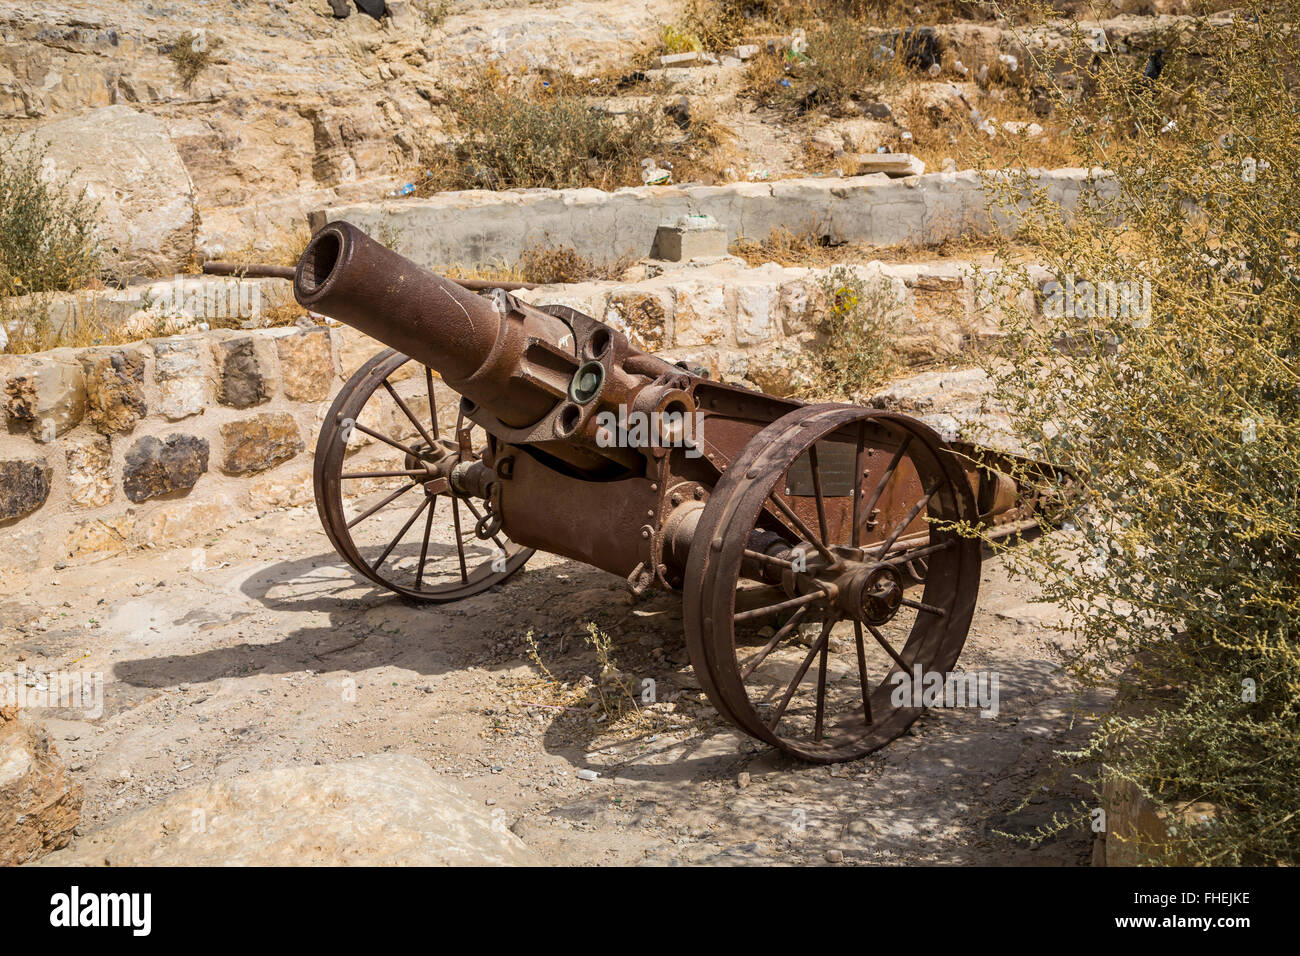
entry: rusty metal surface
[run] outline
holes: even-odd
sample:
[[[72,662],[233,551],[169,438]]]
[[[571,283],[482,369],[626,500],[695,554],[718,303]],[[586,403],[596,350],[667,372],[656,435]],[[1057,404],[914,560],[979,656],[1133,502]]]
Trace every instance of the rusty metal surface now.
[[[1008,463],[975,446],[946,445],[932,430],[907,416],[845,405],[810,405],[712,381],[635,348],[621,332],[564,306],[534,308],[496,287],[482,297],[411,263],[346,223],[336,221],[315,234],[295,271],[294,290],[300,304],[354,326],[395,349],[376,357],[345,386],[326,419],[317,450],[316,493],[323,523],[338,552],[368,579],[412,599],[454,600],[506,580],[539,548],[624,576],[637,594],[653,587],[683,592],[688,650],[702,686],[719,712],[743,731],[803,759],[826,762],[853,759],[893,739],[916,718],[920,708],[891,706],[884,678],[890,669],[950,670],[962,648],[978,591],[980,542],[953,529],[957,521],[1011,535],[1028,531],[1040,502],[997,469]],[[461,396],[456,425],[419,420],[409,382],[393,384],[407,363],[422,366],[429,410],[436,409],[435,382]],[[421,507],[395,517],[396,539],[367,549],[357,544],[355,527],[420,495],[447,508]],[[420,579],[434,527],[457,544],[451,581],[433,584]],[[853,630],[858,680],[826,681],[834,627]],[[358,428],[394,463],[349,477],[348,438]],[[398,482],[370,513],[345,502],[346,481]],[[386,435],[363,423],[373,402],[382,402],[404,435]],[[688,439],[664,425],[638,433],[632,419],[656,421],[667,412],[693,423]],[[470,568],[464,541],[477,542],[504,557]],[[776,662],[797,678],[783,691],[770,683]],[[805,655],[799,630],[817,620],[823,628]],[[762,622],[770,646],[747,645]],[[863,640],[887,665],[873,672]]]

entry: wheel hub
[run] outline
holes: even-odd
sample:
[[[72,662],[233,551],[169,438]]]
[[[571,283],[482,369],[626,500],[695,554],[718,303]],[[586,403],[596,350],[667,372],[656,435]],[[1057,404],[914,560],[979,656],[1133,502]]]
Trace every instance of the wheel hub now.
[[[837,592],[844,611],[851,617],[877,626],[887,623],[897,614],[904,596],[903,578],[894,567],[887,565],[874,565],[850,569],[844,576]]]

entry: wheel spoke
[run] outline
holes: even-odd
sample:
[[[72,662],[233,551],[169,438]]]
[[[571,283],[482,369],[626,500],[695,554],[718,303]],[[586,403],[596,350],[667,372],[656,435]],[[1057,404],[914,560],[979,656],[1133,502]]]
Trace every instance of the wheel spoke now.
[[[857,660],[865,721],[869,724],[873,723],[870,700],[870,682],[866,665],[865,648],[861,622],[855,619],[854,624]]]
[[[358,422],[354,422],[354,428],[371,437],[383,442],[404,453],[420,460],[426,460],[426,455],[420,453],[414,449],[382,434]]]
[[[860,420],[857,430],[855,456],[855,479],[852,508],[851,531],[851,546],[857,548],[860,543],[860,535],[862,496],[862,485],[865,474],[865,422]]]
[[[775,490],[769,492],[768,498],[794,526],[795,530],[806,540],[810,541],[819,553],[832,565],[836,564],[836,559],[821,539],[810,530],[807,526],[789,506],[777,496]]]
[[[826,637],[821,643],[821,651],[819,665],[814,736],[814,741],[821,741],[823,737],[825,705],[829,647],[829,627],[825,629]]]
[[[389,495],[381,501],[358,516],[347,522],[345,527],[349,530],[362,521],[371,516],[394,501],[399,497],[418,485],[417,481],[406,485]]]
[[[889,643],[877,628],[870,624],[864,622],[866,627],[873,637],[901,669],[906,672],[908,670],[908,666],[897,652]]]
[[[391,541],[375,562],[371,565],[371,569],[377,571],[378,568],[389,555],[429,504],[430,499],[426,496],[407,520],[398,533]]]
[[[468,578],[464,547],[464,542],[462,537],[459,504],[459,499],[453,496],[452,503],[454,531],[457,547],[462,584],[468,582]]]
[[[391,397],[431,449],[436,448],[434,438],[430,435],[412,412],[406,403],[398,394],[386,378],[382,384]]]
[[[433,376],[430,368],[426,366],[425,369],[426,389],[429,402],[433,435],[435,439],[440,438]]]
[[[823,625],[820,637],[814,644],[809,651],[786,690],[782,699],[775,709],[768,725],[770,730],[775,730],[799,685],[801,684],[815,657],[822,651],[823,645],[827,644],[834,619],[828,616]]]
[[[900,603],[905,606],[927,613],[933,614],[939,617],[944,617],[948,613],[945,609],[932,605],[906,598],[902,598]]]
[[[881,564],[890,565],[905,564],[922,557],[934,554],[954,547],[956,542],[951,539],[940,543],[912,549],[905,548],[891,553],[891,554],[878,562]]]
[[[739,623],[777,613],[781,611],[806,605],[825,598],[825,592],[815,591],[772,605],[740,612],[734,615],[733,621]]]
[[[829,541],[829,536],[819,466],[815,441],[808,450],[810,469],[813,485],[820,535],[823,542]]]
[[[900,520],[891,533],[873,557],[877,560],[887,554],[897,539],[928,504],[930,500],[942,485],[942,480],[935,482],[914,505],[904,518]]]
[[[808,607],[806,605],[797,609],[784,626],[777,630],[771,639],[745,667],[741,672],[742,681],[748,679],[754,671],[770,654],[776,647],[798,624],[808,611]]]
[[[785,559],[755,551],[747,548],[743,551],[745,556],[760,563],[786,570],[793,570],[794,566],[793,562]]]
[[[404,470],[340,473],[340,479],[344,480],[357,479],[373,479],[395,477],[425,478],[431,477],[430,472],[424,469],[402,469]]]
[[[430,499],[430,506],[428,511],[415,584],[416,590],[421,590],[428,551],[432,523],[436,508],[437,498]]]

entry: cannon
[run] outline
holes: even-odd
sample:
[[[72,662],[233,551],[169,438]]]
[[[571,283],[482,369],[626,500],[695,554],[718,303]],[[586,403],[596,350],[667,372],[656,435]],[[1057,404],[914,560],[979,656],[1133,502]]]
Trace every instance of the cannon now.
[[[324,529],[339,554],[366,579],[416,602],[452,602],[504,583],[539,549],[620,575],[636,595],[658,588],[681,593],[686,647],[699,683],[716,710],[742,732],[803,760],[825,763],[857,759],[902,734],[923,711],[916,701],[899,700],[891,675],[950,674],[966,639],[976,601],[982,557],[989,541],[1035,532],[1053,492],[1012,478],[1014,460],[974,445],[948,442],[920,421],[894,412],[845,404],[810,404],[711,380],[705,373],[639,349],[624,332],[566,306],[532,306],[502,287],[476,292],[418,266],[345,222],[333,222],[315,233],[294,271],[294,294],[302,306],[356,328],[389,347],[366,362],[342,388],[325,417],[315,452],[315,496]]]

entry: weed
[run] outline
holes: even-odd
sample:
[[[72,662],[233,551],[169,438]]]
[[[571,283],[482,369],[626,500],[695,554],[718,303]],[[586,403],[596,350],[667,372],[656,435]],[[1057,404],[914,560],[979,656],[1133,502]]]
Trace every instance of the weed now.
[[[180,36],[173,44],[167,54],[175,66],[183,87],[189,89],[201,73],[213,62],[215,52],[224,42],[218,37],[209,36],[205,30],[198,30]]]

